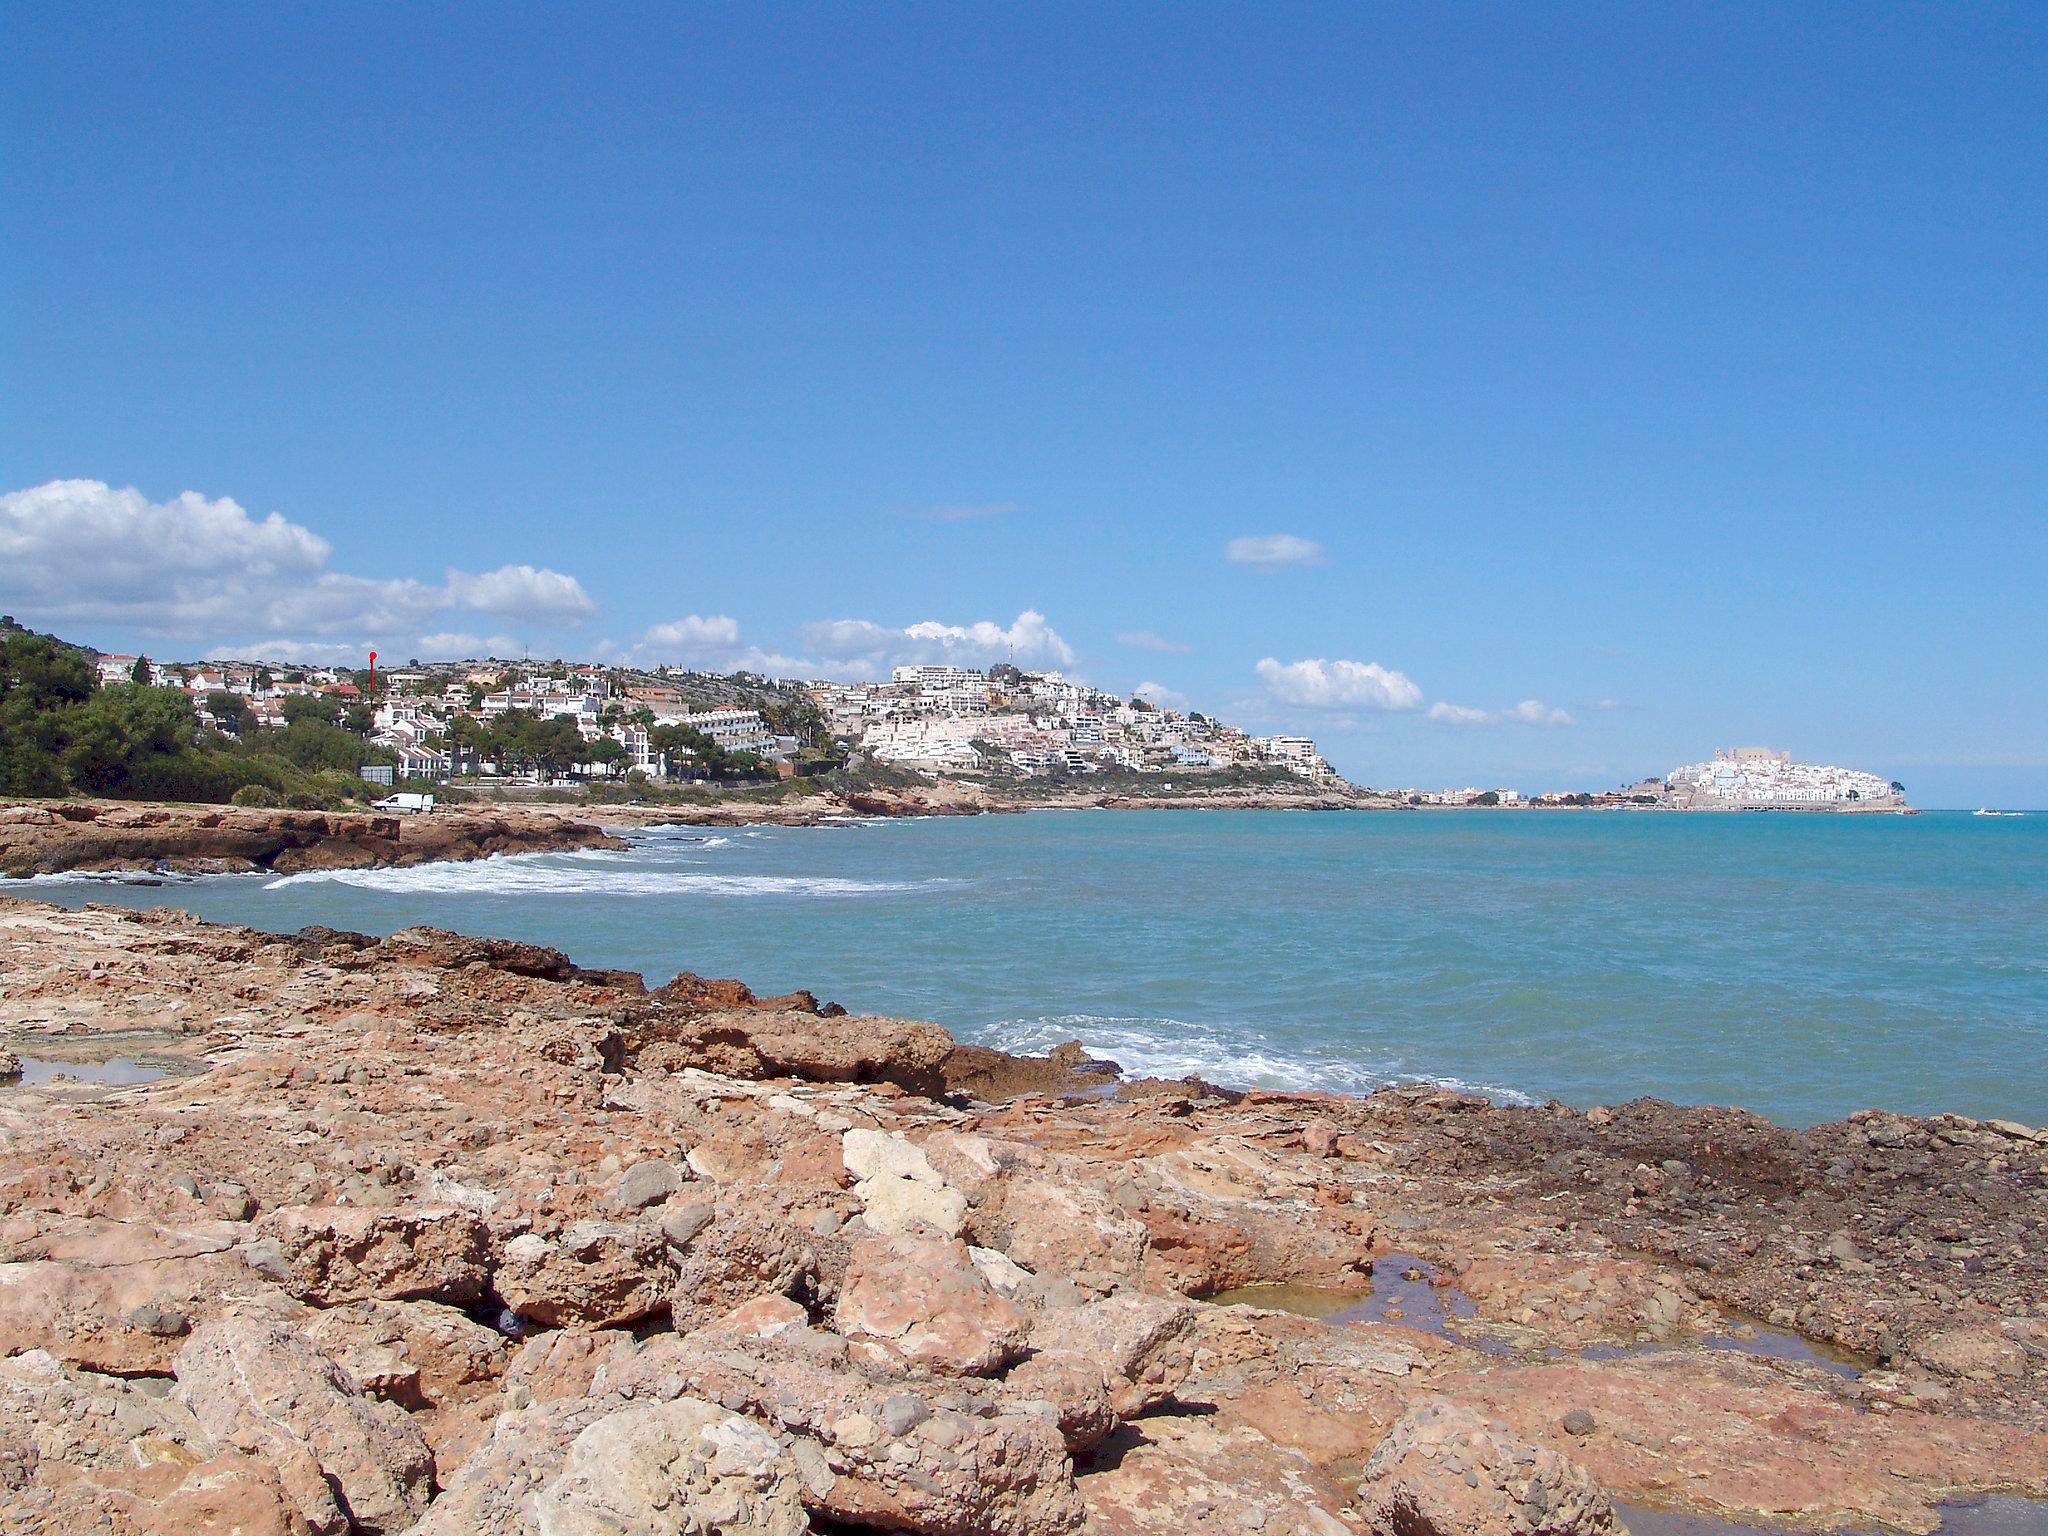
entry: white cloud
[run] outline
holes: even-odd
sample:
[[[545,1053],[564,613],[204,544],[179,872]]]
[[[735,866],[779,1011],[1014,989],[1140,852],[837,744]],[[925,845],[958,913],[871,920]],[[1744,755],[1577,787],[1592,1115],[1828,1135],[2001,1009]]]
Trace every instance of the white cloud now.
[[[596,613],[596,605],[575,578],[555,571],[522,564],[504,566],[485,574],[473,575],[450,569],[447,573],[447,592],[452,606],[550,627],[581,622]]]
[[[1321,564],[1325,559],[1325,549],[1319,542],[1291,534],[1281,533],[1272,535],[1239,537],[1231,540],[1225,549],[1228,560],[1266,570],[1273,570],[1286,566]]]
[[[1544,728],[1575,725],[1575,718],[1564,710],[1551,707],[1536,699],[1527,699],[1508,709],[1496,712],[1439,701],[1431,705],[1427,717],[1434,721],[1457,725],[1525,724]]]
[[[650,666],[674,665],[701,672],[724,673],[744,671],[772,677],[809,677],[819,670],[814,662],[743,644],[739,622],[727,615],[700,616],[692,614],[648,628],[628,654],[631,659]]]
[[[418,638],[417,648],[408,650],[405,655],[423,660],[461,660],[491,658],[511,659],[519,655],[523,648],[521,642],[512,636],[501,634],[484,636],[469,632],[451,631],[423,635]]]
[[[1258,661],[1255,670],[1270,694],[1288,704],[1317,708],[1343,708],[1385,710],[1408,710],[1422,705],[1422,690],[1401,672],[1352,660],[1307,659],[1284,664],[1270,657]]]
[[[1569,726],[1576,723],[1573,716],[1563,709],[1549,706],[1537,699],[1525,699],[1504,713],[1510,722],[1546,727]]]
[[[257,640],[217,642],[207,647],[208,657],[242,661],[266,661],[270,663],[367,667],[369,649],[377,649],[379,668],[398,666],[411,660],[438,661],[518,657],[525,646],[513,636],[452,631],[426,634],[366,646],[354,641],[311,640],[280,637]]]
[[[728,650],[737,646],[740,640],[740,629],[736,620],[724,615],[705,617],[693,614],[651,627],[641,635],[638,650],[647,653],[661,653],[672,661],[685,662],[709,652]]]
[[[1493,723],[1497,718],[1486,710],[1458,705],[1443,701],[1439,701],[1431,705],[1427,713],[1429,719],[1444,723],[1464,725],[1472,725]]]
[[[1182,693],[1157,682],[1143,681],[1131,690],[1131,695],[1163,708],[1183,709],[1189,703],[1188,697]]]
[[[191,490],[157,504],[134,488],[116,489],[94,480],[64,480],[0,495],[0,605],[45,625],[108,624],[154,637],[209,641],[223,631],[301,637],[260,642],[269,649],[293,645],[304,658],[343,659],[374,648],[404,655],[428,655],[437,617],[452,611],[483,612],[546,629],[582,621],[596,606],[573,577],[528,565],[509,565],[479,576],[451,570],[439,586],[410,578],[368,578],[328,569],[333,550],[328,540],[274,512],[257,519],[230,498],[209,499]],[[215,654],[255,654],[243,647],[212,644]]]
[[[925,662],[978,667],[1009,660],[1023,666],[1071,667],[1077,655],[1037,610],[1025,610],[1007,627],[986,620],[963,626],[927,620],[897,630],[862,619],[819,621],[803,625],[798,635],[803,647],[844,668],[863,673],[879,673],[894,665]]]
[[[1140,630],[1121,633],[1116,636],[1117,643],[1129,647],[1165,653],[1187,653],[1193,648],[1185,643],[1177,642],[1149,631]]]
[[[295,640],[284,637],[266,640],[218,643],[207,648],[210,658],[250,662],[267,662],[275,664],[363,668],[369,664],[367,649],[350,642]],[[389,659],[380,650],[379,663],[388,663]]]

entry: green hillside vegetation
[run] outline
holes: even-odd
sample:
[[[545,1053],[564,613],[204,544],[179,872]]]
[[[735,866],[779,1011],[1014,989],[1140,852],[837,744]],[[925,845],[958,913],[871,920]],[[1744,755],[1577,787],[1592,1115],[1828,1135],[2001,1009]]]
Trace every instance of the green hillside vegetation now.
[[[225,730],[203,729],[191,702],[181,690],[131,681],[102,687],[89,654],[52,637],[27,631],[9,621],[0,621],[0,794],[31,796],[90,795],[117,798],[333,808],[380,794],[358,776],[364,764],[391,762],[392,756],[339,724],[335,705],[319,697],[287,700],[287,727],[258,729],[241,701],[228,697],[218,708]]]

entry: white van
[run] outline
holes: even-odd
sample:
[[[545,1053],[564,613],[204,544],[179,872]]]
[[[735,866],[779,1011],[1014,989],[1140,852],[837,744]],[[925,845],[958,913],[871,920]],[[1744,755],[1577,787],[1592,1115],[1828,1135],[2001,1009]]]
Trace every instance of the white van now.
[[[374,809],[409,814],[431,812],[435,805],[435,796],[430,794],[410,793],[399,793],[373,802]]]

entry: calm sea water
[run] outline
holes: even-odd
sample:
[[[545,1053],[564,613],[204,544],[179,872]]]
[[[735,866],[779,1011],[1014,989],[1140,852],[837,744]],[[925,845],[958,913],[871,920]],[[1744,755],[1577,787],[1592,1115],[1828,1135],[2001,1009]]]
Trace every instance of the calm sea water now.
[[[150,888],[70,881],[35,881],[37,895],[167,905],[283,931],[314,923],[383,933],[416,922],[551,943],[587,964],[739,976],[764,993],[806,987],[855,1009],[938,1019],[964,1038],[1024,1050],[1075,1037],[1133,1070],[1256,1085],[1362,1090],[1392,1078],[1430,1078],[1516,1098],[1610,1102],[1637,1095],[1746,1105],[1787,1123],[1806,1123],[1870,1106],[2048,1120],[2048,814],[2021,819],[1506,813],[1097,813],[862,823],[813,829],[665,830],[637,835],[631,852],[536,856],[406,870],[197,880]]]

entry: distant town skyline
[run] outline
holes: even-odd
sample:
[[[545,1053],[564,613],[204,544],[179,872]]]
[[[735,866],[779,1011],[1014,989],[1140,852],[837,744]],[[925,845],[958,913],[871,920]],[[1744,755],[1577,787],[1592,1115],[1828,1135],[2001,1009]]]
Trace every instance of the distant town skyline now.
[[[238,4],[185,15],[120,6],[17,11],[0,73],[8,140],[0,253],[0,612],[109,651],[323,661],[525,653],[855,679],[907,662],[1016,663],[1313,740],[1354,781],[1601,790],[1747,742],[1904,781],[1917,805],[2048,805],[2047,196],[2034,161],[2048,128],[2048,17],[2036,8],[1369,12],[1111,9],[869,14],[649,8],[429,16],[390,5],[291,15]]]

